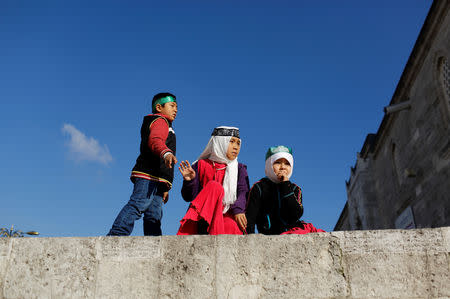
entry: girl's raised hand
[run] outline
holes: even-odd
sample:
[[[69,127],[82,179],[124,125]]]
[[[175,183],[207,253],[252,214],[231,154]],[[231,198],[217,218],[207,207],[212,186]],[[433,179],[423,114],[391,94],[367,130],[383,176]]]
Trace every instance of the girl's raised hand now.
[[[180,163],[179,170],[184,179],[184,180],[189,181],[193,180],[196,176],[196,174],[195,170],[191,167],[190,163],[186,160],[187,161],[183,161]]]

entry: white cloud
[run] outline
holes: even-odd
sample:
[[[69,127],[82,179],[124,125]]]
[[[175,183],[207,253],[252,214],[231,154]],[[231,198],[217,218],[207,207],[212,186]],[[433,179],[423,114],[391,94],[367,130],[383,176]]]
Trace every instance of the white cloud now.
[[[67,144],[71,157],[72,158],[78,161],[85,161],[98,162],[107,165],[112,161],[112,157],[106,144],[101,146],[97,140],[92,137],[88,137],[72,125],[70,124],[64,124],[62,128],[63,133],[70,136],[70,139]]]

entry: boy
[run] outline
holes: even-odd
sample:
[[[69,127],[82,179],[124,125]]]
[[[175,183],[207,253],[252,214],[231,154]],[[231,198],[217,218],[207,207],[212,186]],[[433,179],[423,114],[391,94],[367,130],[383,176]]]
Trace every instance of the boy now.
[[[141,129],[141,135],[140,154],[132,171],[131,178],[134,185],[133,192],[128,202],[119,213],[113,224],[113,225],[107,236],[127,236],[131,234],[134,226],[134,222],[144,214],[144,235],[149,236],[161,236],[162,202],[166,203],[168,199],[168,192],[172,186],[174,171],[173,165],[177,163],[176,152],[176,138],[175,133],[172,127],[172,123],[176,117],[177,113],[177,104],[176,97],[170,93],[158,93],[153,97],[152,104],[152,114],[145,116],[143,122]]]

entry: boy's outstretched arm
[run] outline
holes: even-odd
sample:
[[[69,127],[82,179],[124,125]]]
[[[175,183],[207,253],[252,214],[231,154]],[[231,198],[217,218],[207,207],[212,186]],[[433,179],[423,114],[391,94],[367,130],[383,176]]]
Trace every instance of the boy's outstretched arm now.
[[[177,159],[171,150],[167,147],[166,142],[169,132],[169,123],[162,117],[155,120],[150,126],[150,134],[148,140],[148,146],[154,154],[160,156],[164,160],[166,167],[170,168],[177,163]]]
[[[168,202],[169,198],[169,193],[167,190],[165,193],[164,191],[163,198],[163,203],[166,204]]]
[[[170,168],[174,167],[172,166],[178,162],[176,157],[170,152],[166,152],[168,153],[164,154],[164,160],[166,167]]]

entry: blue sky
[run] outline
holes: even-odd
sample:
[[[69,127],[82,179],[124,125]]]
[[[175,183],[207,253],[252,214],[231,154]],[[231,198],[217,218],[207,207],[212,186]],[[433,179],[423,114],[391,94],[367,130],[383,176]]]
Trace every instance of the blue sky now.
[[[267,147],[280,144],[293,147],[295,164],[292,180],[303,188],[305,212],[303,219],[329,231],[333,228],[346,201],[345,183],[366,135],[377,130],[383,115],[382,110],[389,102],[432,2],[422,0],[338,1],[31,1],[1,0],[0,5],[0,203],[0,228],[13,225],[22,230],[37,230],[44,236],[96,236],[106,234],[117,214],[129,198],[132,188],[129,175],[138,153],[141,118],[150,112],[151,97],[157,92],[169,91],[178,96],[180,113],[174,123],[178,144],[178,159],[194,161],[206,145],[213,127],[221,125],[237,126],[241,129],[242,147],[239,161],[247,164],[251,183],[264,176],[264,157]],[[177,172],[169,202],[164,206],[163,234],[175,234],[187,207],[180,194],[182,178]],[[142,235],[142,221],[137,221],[133,235]]]

